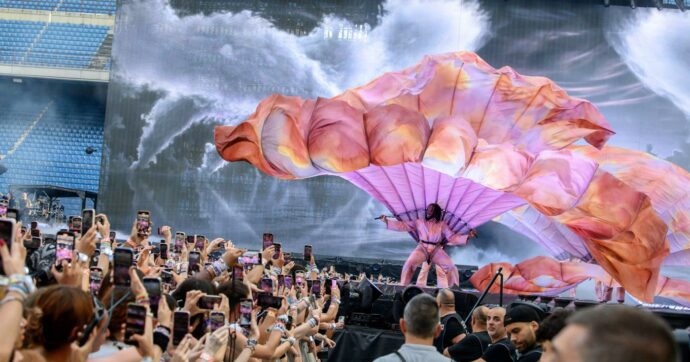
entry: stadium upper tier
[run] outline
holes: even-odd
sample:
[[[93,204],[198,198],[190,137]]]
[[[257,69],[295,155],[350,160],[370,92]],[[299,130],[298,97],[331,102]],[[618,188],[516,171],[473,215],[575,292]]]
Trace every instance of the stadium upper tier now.
[[[40,66],[70,68],[89,68],[100,47],[107,35],[109,27],[105,26],[83,25],[58,23],[0,20],[0,62],[5,63]],[[107,70],[110,63],[104,63]]]
[[[35,10],[56,11],[70,12],[103,14],[114,15],[116,8],[116,4],[115,0],[33,0],[0,0],[0,8],[11,8]]]

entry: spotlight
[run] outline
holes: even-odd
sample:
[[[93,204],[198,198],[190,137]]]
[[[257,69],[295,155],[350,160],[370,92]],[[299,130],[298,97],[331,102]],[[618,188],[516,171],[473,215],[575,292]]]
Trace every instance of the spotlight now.
[[[684,12],[685,11],[685,7],[684,0],[675,0],[675,2],[677,6],[680,10]]]

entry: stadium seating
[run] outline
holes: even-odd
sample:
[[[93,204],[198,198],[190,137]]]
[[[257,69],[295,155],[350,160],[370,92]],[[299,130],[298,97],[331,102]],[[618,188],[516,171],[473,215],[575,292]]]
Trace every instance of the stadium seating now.
[[[88,68],[107,34],[109,28],[105,26],[81,25],[74,24],[52,23],[47,24],[38,22],[0,20],[0,62],[6,63],[69,68]],[[44,26],[45,30],[41,33]]]
[[[14,153],[5,158],[3,162],[8,169],[6,173],[0,176],[0,190],[6,191],[10,184],[47,184],[89,191],[98,192],[101,149],[103,141],[103,111],[84,109],[82,105],[79,109],[62,109],[49,111],[31,131]],[[31,123],[40,111],[18,111],[0,113],[0,124],[3,124],[3,136],[0,140],[0,153],[6,154],[21,134]],[[99,150],[91,155],[85,154],[85,149],[90,146]],[[80,204],[71,205],[77,208],[68,212],[78,212]]]
[[[87,13],[105,14],[114,15],[116,7],[116,0],[65,0],[61,2],[58,0],[0,0],[0,8],[12,8],[33,10],[56,11]]]

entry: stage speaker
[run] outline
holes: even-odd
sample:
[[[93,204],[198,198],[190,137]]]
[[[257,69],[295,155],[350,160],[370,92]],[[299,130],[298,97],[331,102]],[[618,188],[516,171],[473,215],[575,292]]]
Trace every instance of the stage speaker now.
[[[473,285],[470,283],[470,279],[476,271],[477,270],[469,269],[465,269],[460,271],[459,276],[459,280],[460,282],[459,287],[463,289],[475,289]]]
[[[395,319],[393,314],[394,308],[395,299],[394,295],[383,295],[377,300],[373,303],[372,310],[372,314],[381,315],[387,329],[391,324],[397,324],[399,319]]]
[[[470,314],[474,305],[478,300],[478,296],[460,291],[453,290],[454,295],[455,299],[455,308],[457,313],[464,319]]]

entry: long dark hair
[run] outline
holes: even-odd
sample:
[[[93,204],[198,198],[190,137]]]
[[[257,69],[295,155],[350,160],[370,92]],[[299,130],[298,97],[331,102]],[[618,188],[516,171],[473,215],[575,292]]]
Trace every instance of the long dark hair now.
[[[436,203],[432,203],[427,206],[427,210],[429,206],[433,207],[433,212],[431,217],[429,217],[425,215],[427,220],[435,219],[437,223],[441,221],[443,211],[441,207]]]

